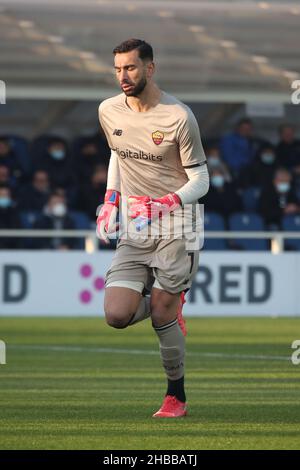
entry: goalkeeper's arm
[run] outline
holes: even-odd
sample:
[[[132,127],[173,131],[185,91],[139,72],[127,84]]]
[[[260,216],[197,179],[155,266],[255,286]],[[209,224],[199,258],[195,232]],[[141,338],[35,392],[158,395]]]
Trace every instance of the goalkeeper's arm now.
[[[197,166],[190,168],[184,168],[189,180],[189,181],[174,193],[179,196],[182,205],[185,204],[189,204],[195,202],[199,199],[203,197],[208,191],[209,187],[209,175],[206,162],[204,162]]]
[[[138,231],[142,230],[146,225],[151,224],[152,221],[166,213],[172,212],[181,206],[195,202],[206,194],[209,188],[209,176],[206,163],[206,162],[190,168],[185,168],[189,181],[178,190],[173,193],[169,193],[163,197],[154,199],[149,196],[130,196],[128,197],[130,216],[134,221]]]
[[[110,162],[109,163],[107,181],[107,190],[112,189],[119,192],[120,194],[121,188],[120,177],[120,173],[117,153],[113,150],[111,150]]]
[[[105,194],[104,203],[100,210],[97,220],[97,234],[105,243],[109,244],[109,238],[108,234],[116,232],[118,229],[118,225],[116,221],[120,203],[120,190],[121,186],[120,181],[120,174],[118,161],[118,157],[115,151],[112,150],[108,170],[106,193]]]

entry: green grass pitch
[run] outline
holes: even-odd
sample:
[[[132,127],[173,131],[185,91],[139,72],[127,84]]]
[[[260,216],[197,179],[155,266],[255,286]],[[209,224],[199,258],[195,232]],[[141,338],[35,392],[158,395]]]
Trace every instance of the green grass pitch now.
[[[232,318],[188,319],[186,371],[186,388],[189,406],[189,417],[177,420],[155,420],[150,417],[160,406],[166,387],[159,356],[157,339],[148,321],[124,330],[115,330],[105,325],[104,319],[80,318],[0,318],[0,338],[7,343],[7,365],[0,365],[0,422],[0,449],[150,449],[154,450],[249,449],[300,449],[300,366],[293,365],[290,359],[292,353],[291,344],[296,339],[300,339],[300,319]]]

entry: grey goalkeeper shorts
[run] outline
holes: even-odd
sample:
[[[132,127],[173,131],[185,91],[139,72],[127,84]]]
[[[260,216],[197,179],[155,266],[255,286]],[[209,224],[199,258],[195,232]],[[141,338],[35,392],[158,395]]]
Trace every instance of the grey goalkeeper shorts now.
[[[153,239],[149,238],[138,242],[131,240],[120,239],[117,244],[117,248],[110,267],[106,274],[105,285],[118,281],[128,281],[143,282],[146,289],[150,291],[155,281],[157,281],[162,289],[170,293],[179,293],[190,288],[193,279],[197,273],[199,261],[199,250],[188,250],[184,238],[176,239]]]

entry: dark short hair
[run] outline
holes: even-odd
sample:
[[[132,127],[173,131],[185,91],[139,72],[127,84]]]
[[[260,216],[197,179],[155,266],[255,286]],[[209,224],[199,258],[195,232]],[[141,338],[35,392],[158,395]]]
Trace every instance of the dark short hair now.
[[[268,142],[264,142],[266,143],[263,143],[259,149],[259,153],[261,153],[267,150],[273,150],[271,151],[275,152],[275,148],[273,144]]]
[[[48,196],[48,201],[49,201],[54,197],[59,197],[59,195],[55,190],[51,190],[53,191],[49,193]]]
[[[293,124],[286,122],[287,123],[283,123],[279,126],[278,130],[280,134],[282,133],[284,129],[289,128],[291,128],[294,132],[295,130],[295,126]]]
[[[290,175],[292,177],[291,171],[288,168],[284,167],[280,167],[278,168],[277,168],[274,174],[274,178],[276,178],[277,177],[279,173],[286,173]]]
[[[54,144],[61,144],[65,146],[63,147],[66,147],[66,143],[64,139],[59,137],[55,138],[51,138],[51,141],[50,139],[47,145],[47,149],[48,148]]]
[[[2,189],[8,190],[11,194],[11,190],[10,186],[5,183],[1,184],[0,185],[0,190],[4,190]]]
[[[148,60],[153,61],[153,51],[152,46],[145,41],[138,39],[132,38],[125,41],[124,41],[113,49],[113,54],[115,55],[118,53],[125,53],[137,49],[139,54],[139,58],[144,61]]]
[[[3,142],[9,145],[10,143],[9,138],[5,136],[0,136],[0,142],[4,143]]]
[[[237,123],[237,127],[239,128],[240,126],[245,124],[249,125],[253,125],[253,121],[251,119],[247,118],[241,118]]]

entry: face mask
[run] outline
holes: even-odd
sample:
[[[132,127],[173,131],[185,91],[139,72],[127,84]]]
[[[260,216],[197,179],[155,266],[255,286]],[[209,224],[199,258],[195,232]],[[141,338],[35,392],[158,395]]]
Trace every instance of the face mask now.
[[[56,160],[61,160],[65,157],[65,153],[64,150],[60,150],[58,149],[56,150],[52,150],[50,153],[51,157],[52,157]]]
[[[290,189],[290,183],[288,182],[281,182],[276,185],[276,187],[279,193],[287,193]]]
[[[211,181],[212,185],[217,188],[223,187],[224,183],[224,177],[221,175],[214,175],[216,176],[212,176]]]
[[[52,209],[52,215],[54,215],[56,217],[61,217],[65,216],[66,212],[66,207],[63,203],[59,203],[55,205],[54,205]]]
[[[11,199],[8,197],[0,197],[0,208],[7,208],[11,206]]]
[[[263,153],[261,156],[261,158],[262,162],[266,164],[270,164],[274,163],[275,157],[272,153]]]
[[[208,158],[208,162],[211,167],[215,167],[219,166],[220,162],[219,158],[214,156],[212,156]]]

